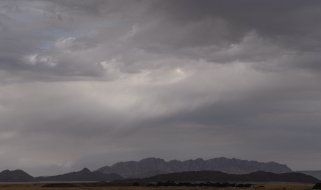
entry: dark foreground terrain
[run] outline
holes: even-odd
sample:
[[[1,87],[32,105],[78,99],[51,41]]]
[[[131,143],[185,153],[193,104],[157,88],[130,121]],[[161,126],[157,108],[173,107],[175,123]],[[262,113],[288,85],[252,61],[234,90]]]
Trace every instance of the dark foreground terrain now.
[[[201,189],[208,190],[229,190],[242,189],[273,190],[311,190],[314,185],[308,184],[264,184],[256,185],[252,187],[246,187],[248,188],[242,187],[197,187],[175,186],[168,186],[164,187],[156,186],[158,187],[142,186],[102,186],[83,183],[82,184],[74,183],[70,183],[68,184],[55,184],[57,185],[49,184],[1,184],[0,187],[1,190],[203,190]]]

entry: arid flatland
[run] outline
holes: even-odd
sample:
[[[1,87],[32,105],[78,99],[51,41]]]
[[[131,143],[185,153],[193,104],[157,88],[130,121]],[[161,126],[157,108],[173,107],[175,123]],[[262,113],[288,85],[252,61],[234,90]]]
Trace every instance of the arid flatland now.
[[[210,190],[228,190],[243,189],[270,190],[311,190],[313,186],[314,185],[306,184],[268,184],[256,185],[255,187],[247,188],[238,188],[230,187],[226,188],[208,187],[154,187],[138,186],[140,187],[132,186],[119,186],[97,187],[86,187],[82,186],[76,187],[43,187],[44,184],[1,184],[0,186],[0,190],[203,190],[201,189]]]

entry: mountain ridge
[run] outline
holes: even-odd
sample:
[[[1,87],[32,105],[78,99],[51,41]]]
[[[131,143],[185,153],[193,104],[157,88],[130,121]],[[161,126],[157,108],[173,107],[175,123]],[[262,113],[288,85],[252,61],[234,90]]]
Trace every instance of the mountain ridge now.
[[[4,170],[0,172],[0,182],[31,182],[50,181],[111,181],[124,179],[122,177],[116,174],[104,174],[98,171],[90,171],[90,170],[86,168],[82,169],[82,170],[58,175],[50,176],[46,176],[34,177],[24,171],[19,169],[15,170]]]
[[[320,181],[321,179],[321,170],[306,170],[304,171],[296,171],[298,172],[306,174],[314,177],[319,179]]]
[[[312,176],[297,172],[294,172],[277,174],[269,172],[260,171],[254,172],[247,174],[230,174],[218,171],[196,171],[180,172],[164,174],[161,174],[150,177],[139,179],[122,179],[119,175],[107,174],[100,173],[99,171],[91,171],[85,167],[84,169],[77,171],[59,175],[55,176],[39,177],[33,177],[22,170],[5,170],[0,173],[0,182],[33,182],[56,181],[81,181],[85,182],[92,181],[107,181],[114,183],[126,184],[135,182],[142,183],[165,182],[169,181],[182,182],[187,182],[191,183],[203,181],[204,182],[284,182],[307,183],[320,183],[320,180]]]
[[[154,176],[147,178],[141,179],[140,182],[148,183],[155,182],[165,182],[169,181],[182,182],[201,182],[199,181],[208,182],[284,182],[307,183],[318,183],[321,181],[316,178],[302,173],[294,172],[277,174],[269,172],[259,171],[247,174],[228,174],[223,172],[217,171],[191,171],[187,172],[180,172],[176,173],[162,174]]]
[[[18,182],[23,181],[27,182],[35,180],[33,179],[35,178],[24,171],[19,169],[16,170],[4,170],[0,172],[0,182]]]
[[[205,160],[201,158],[186,160],[182,161],[178,160],[172,160],[166,161],[160,158],[149,157],[136,161],[118,162],[110,166],[106,166],[99,168],[96,170],[106,174],[111,173],[115,173],[120,175],[125,178],[143,178],[150,177],[155,175],[168,173],[188,171],[200,171],[204,170],[217,171],[221,171],[227,173],[243,174],[258,171],[264,171],[276,173],[281,173],[292,172],[292,170],[286,165],[275,162],[263,162],[243,160],[234,158],[228,158],[222,157],[209,159]]]
[[[119,180],[123,178],[117,174],[112,173],[108,174],[105,174],[98,171],[91,171],[87,168],[83,168],[83,169],[78,171],[72,172],[67,173],[58,175],[50,176],[46,176],[34,177],[35,181],[110,181]]]

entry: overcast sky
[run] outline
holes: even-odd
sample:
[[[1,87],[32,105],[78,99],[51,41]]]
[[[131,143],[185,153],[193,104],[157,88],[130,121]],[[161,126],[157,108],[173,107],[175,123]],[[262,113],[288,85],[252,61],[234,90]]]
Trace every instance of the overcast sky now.
[[[55,174],[87,167],[93,169],[119,161],[134,160],[152,156],[167,159],[183,159],[225,157],[264,161],[275,161],[286,164],[293,169],[321,169],[321,24],[321,1],[317,0],[113,0],[20,0],[0,0],[0,169],[23,169],[34,175]]]

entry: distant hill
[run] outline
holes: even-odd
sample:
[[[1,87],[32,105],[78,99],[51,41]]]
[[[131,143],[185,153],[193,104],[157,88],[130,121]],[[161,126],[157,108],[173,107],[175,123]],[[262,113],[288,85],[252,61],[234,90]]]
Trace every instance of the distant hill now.
[[[311,170],[309,171],[298,171],[298,172],[306,174],[314,177],[319,179],[320,181],[321,179],[321,170]]]
[[[0,172],[0,182],[28,182],[51,181],[113,181],[121,183],[126,183],[139,182],[143,183],[158,182],[165,182],[169,181],[184,182],[198,182],[202,181],[219,182],[285,182],[308,183],[320,183],[320,180],[316,178],[302,173],[294,172],[276,174],[276,173],[267,172],[259,171],[247,174],[233,174],[225,173],[218,171],[196,171],[178,172],[165,174],[161,174],[150,177],[138,179],[123,179],[120,175],[116,174],[105,174],[98,171],[91,171],[86,168],[82,169],[82,170],[54,176],[34,177],[21,170],[12,170],[14,171],[6,170]]]
[[[164,174],[168,173],[188,171],[202,171],[206,170],[213,171],[220,171],[228,173],[238,174],[242,174],[249,173],[257,171],[263,171],[277,173],[283,173],[293,171],[285,165],[274,162],[261,162],[244,160],[236,159],[231,159],[222,157],[220,158],[215,158],[207,160],[200,159],[182,161],[176,160],[166,161],[162,159],[158,158],[148,158],[137,161],[119,162],[110,166],[105,166],[96,170],[106,174],[111,173],[115,173],[120,175],[125,178],[143,178],[152,176],[160,174]]]
[[[165,182],[169,181],[182,182],[201,182],[199,181],[208,182],[285,182],[306,183],[317,183],[321,181],[309,175],[298,173],[293,172],[289,173],[275,174],[275,173],[259,171],[248,174],[229,174],[217,171],[191,171],[189,172],[183,172],[166,174],[162,174],[147,178],[141,180],[140,182]]]
[[[29,182],[34,180],[34,178],[30,175],[22,170],[5,170],[1,172],[0,173],[0,182]]]
[[[68,173],[60,175],[53,176],[39,177],[35,178],[36,181],[108,181],[119,180],[123,178],[117,174],[112,174],[114,173],[109,174],[105,174],[98,171],[93,171],[93,172],[86,168],[85,168],[81,170],[80,171]]]
[[[52,176],[34,177],[30,175],[22,170],[5,170],[1,172],[0,173],[0,182],[27,182],[46,181],[106,181],[121,180],[122,178],[120,175],[116,174],[105,174],[98,171],[93,171],[93,172],[86,168],[85,168],[80,171],[68,173],[60,175]]]

